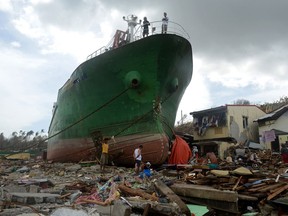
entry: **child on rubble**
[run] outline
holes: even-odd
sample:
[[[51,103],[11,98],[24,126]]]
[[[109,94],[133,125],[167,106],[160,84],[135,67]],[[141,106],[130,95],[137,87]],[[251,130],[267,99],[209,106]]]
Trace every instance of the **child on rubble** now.
[[[145,163],[143,165],[143,170],[140,174],[139,177],[142,179],[146,177],[148,177],[148,179],[151,175],[151,163],[149,162]]]

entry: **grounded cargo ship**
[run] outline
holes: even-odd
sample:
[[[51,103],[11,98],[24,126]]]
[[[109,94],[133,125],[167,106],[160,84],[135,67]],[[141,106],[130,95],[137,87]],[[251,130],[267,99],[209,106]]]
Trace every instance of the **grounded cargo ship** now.
[[[62,162],[88,160],[98,157],[101,153],[101,140],[105,137],[113,137],[108,141],[110,160],[119,165],[130,165],[134,164],[133,152],[139,145],[143,145],[143,160],[159,165],[165,163],[168,157],[168,153],[172,143],[174,124],[179,103],[192,77],[192,49],[188,35],[181,26],[170,21],[167,34],[161,34],[161,22],[150,22],[151,33],[148,37],[142,38],[141,33],[141,25],[136,16],[132,15],[123,18],[128,24],[128,31],[117,31],[111,43],[88,56],[87,60],[77,67],[63,87],[59,89],[57,101],[53,108],[53,116],[49,128],[49,136],[47,154],[47,159]]]

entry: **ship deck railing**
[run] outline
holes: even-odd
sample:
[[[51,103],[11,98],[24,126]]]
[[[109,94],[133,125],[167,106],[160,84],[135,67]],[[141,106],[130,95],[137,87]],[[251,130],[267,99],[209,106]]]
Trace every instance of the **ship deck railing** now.
[[[167,30],[167,34],[174,34],[185,38],[189,41],[190,37],[189,35],[181,25],[175,22],[169,21]],[[114,37],[113,37],[106,46],[104,46],[100,48],[94,52],[87,56],[87,60],[88,60],[95,57],[100,55],[110,50],[114,50],[113,45]],[[162,21],[156,21],[154,22],[150,22],[149,31],[149,36],[158,34],[162,34]],[[133,42],[138,40],[143,39],[142,32],[143,34],[143,27],[144,26],[140,25],[136,29],[134,35],[133,34],[134,41],[128,43],[133,43]]]

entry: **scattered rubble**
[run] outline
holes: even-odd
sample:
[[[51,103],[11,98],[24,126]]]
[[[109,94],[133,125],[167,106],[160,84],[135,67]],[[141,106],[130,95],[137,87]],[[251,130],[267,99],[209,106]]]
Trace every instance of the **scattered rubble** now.
[[[106,167],[105,172],[101,172],[99,166],[96,161],[89,161],[77,163],[51,163],[44,161],[31,159],[25,160],[14,160],[2,159],[0,170],[0,215],[51,215],[55,216],[102,215],[124,216],[129,215],[254,215],[282,215],[287,212],[288,200],[288,165],[281,162],[280,156],[260,150],[257,154],[261,162],[258,166],[234,160],[220,161],[216,169],[208,164],[197,163],[180,165],[165,165],[151,168],[151,178],[144,175],[136,176],[132,168],[110,166]],[[196,213],[201,207],[205,207],[205,213]]]

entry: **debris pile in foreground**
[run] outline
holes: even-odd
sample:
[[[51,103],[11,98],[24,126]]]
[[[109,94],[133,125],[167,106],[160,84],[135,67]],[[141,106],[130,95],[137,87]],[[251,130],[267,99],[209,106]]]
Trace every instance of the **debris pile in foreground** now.
[[[126,215],[232,215],[257,215],[280,215],[287,211],[288,201],[288,166],[272,158],[266,158],[262,156],[263,163],[256,168],[242,164],[220,163],[217,169],[204,165],[197,164],[191,165],[166,165],[157,168],[153,167],[151,178],[144,175],[135,176],[133,168],[108,166],[104,173],[100,173],[100,166],[93,161],[77,163],[50,163],[42,161],[29,160],[28,161],[1,159],[0,178],[1,183],[0,198],[0,215],[20,215],[26,213],[38,215],[82,215]]]

